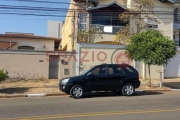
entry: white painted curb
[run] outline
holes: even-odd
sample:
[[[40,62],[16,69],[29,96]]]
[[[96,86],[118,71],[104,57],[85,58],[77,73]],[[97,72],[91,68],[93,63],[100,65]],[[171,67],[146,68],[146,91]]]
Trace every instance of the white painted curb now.
[[[27,97],[42,97],[47,95],[44,93],[38,93],[36,94],[26,94]]]
[[[180,91],[180,89],[172,89],[172,91]]]
[[[143,92],[145,90],[134,90],[137,92]]]

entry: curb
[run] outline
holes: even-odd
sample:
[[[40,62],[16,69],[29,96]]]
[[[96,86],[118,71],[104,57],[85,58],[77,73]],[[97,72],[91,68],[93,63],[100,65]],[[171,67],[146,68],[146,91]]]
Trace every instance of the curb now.
[[[22,97],[26,97],[26,94],[22,94],[20,95],[0,95],[0,98],[11,98]]]
[[[0,95],[0,98],[11,98],[26,97],[38,97],[53,96],[67,96],[67,94],[63,93],[36,93],[32,94],[25,94],[11,95]],[[139,92],[170,92],[171,91],[176,92],[180,92],[180,89],[174,89],[164,90],[166,89],[159,90],[155,90],[151,89],[147,90],[142,90],[138,89],[134,91]]]
[[[173,90],[141,90],[139,91],[139,89],[137,92],[169,92]]]

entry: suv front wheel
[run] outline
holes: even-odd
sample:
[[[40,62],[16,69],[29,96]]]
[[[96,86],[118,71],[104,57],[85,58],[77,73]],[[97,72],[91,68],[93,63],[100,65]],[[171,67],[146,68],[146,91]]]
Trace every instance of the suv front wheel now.
[[[135,93],[135,89],[133,85],[134,84],[128,83],[126,84],[124,84],[122,90],[122,94],[125,96],[130,96],[134,94]]]
[[[75,98],[76,99],[83,97],[84,93],[84,91],[83,86],[79,85],[75,85],[71,88],[70,93],[71,97]]]

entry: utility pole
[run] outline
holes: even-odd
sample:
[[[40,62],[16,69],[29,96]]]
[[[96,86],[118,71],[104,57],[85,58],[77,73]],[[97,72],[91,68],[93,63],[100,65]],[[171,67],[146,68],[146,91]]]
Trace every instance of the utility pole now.
[[[86,0],[86,11],[88,8],[88,0]]]
[[[180,27],[179,30],[179,37],[178,46],[180,46]]]
[[[73,21],[73,28],[72,41],[72,51],[74,51],[74,47],[75,35],[75,13],[74,11],[73,19],[72,23]]]

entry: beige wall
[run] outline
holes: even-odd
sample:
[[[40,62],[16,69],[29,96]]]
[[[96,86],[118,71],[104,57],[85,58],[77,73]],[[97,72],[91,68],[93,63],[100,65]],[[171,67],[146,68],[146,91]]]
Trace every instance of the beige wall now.
[[[99,38],[94,41],[94,42],[107,41],[114,41],[115,37],[115,35],[113,34],[103,34],[102,37],[103,35],[103,39],[101,39]]]
[[[69,36],[72,35],[73,31],[75,31],[75,38],[74,40],[76,41],[73,43],[76,43],[77,39],[76,39],[78,27],[78,19],[77,15],[78,17],[79,12],[82,12],[79,10],[74,13],[75,12],[67,12],[64,24],[63,23],[62,34],[62,50],[67,44],[67,50],[72,50],[72,37]],[[74,0],[71,0],[69,7],[69,9],[82,9],[82,8],[75,5],[73,4],[81,4],[79,3],[74,2]],[[75,30],[74,29],[74,24],[75,26]],[[67,17],[70,16],[71,16],[71,17]],[[75,17],[72,16],[77,16]]]
[[[9,73],[10,78],[14,78],[31,79],[40,79],[38,78],[43,77],[47,79],[48,79],[49,69],[49,63],[46,59],[46,55],[36,55],[18,54],[0,54],[0,69],[4,69],[8,71]],[[39,62],[39,60],[43,60],[45,62]]]
[[[173,25],[174,21],[173,14],[173,8],[174,10],[173,4],[169,3],[162,3],[158,1],[157,2],[156,0],[155,5],[154,11],[163,11],[161,12],[165,11],[165,13],[161,14],[156,14],[157,17],[160,23],[159,25],[158,23],[158,28],[164,35],[170,37],[173,41],[173,32],[174,30]],[[166,13],[168,14],[165,14]]]
[[[156,79],[160,79],[160,72],[163,72],[163,67],[162,66],[152,65],[151,64],[150,69],[151,79],[158,80]],[[149,74],[148,65],[146,65],[145,68],[146,68],[145,71],[146,75],[145,73],[145,78],[149,78]]]
[[[81,48],[80,53],[81,51],[80,57],[81,61],[80,68],[80,73],[81,73],[86,70],[92,67],[93,66],[98,65],[103,63],[107,63],[111,64],[109,63],[119,64],[124,62],[125,63],[129,64],[133,66],[133,62],[131,60],[124,56],[124,54],[125,50],[119,50],[116,52],[115,53],[116,49],[114,48],[115,49],[97,48]],[[120,55],[122,52],[122,57],[117,57]],[[119,63],[118,61],[119,59]]]
[[[59,55],[59,64],[58,79],[59,79],[75,75],[75,58],[73,53],[61,52],[51,52],[51,53],[47,51],[48,52],[30,52],[26,51],[25,53],[21,51],[6,51],[2,50],[4,51],[0,51],[0,70],[2,70],[3,69],[8,71],[9,73],[10,78],[21,79],[38,79],[42,78],[49,79],[49,55]],[[70,73],[69,75],[64,75],[64,69],[69,69]],[[66,60],[64,61],[68,62],[68,65],[63,65],[61,62],[61,60]]]
[[[17,50],[18,48],[18,46],[27,46],[25,45],[31,46],[35,48],[35,50],[48,51],[54,51],[54,40],[48,40],[34,39],[20,38],[2,38],[1,36],[0,41],[4,41],[11,42],[9,41],[13,42],[17,42],[17,44],[12,47],[12,49]],[[45,45],[45,47],[46,45],[45,50],[43,46]]]

